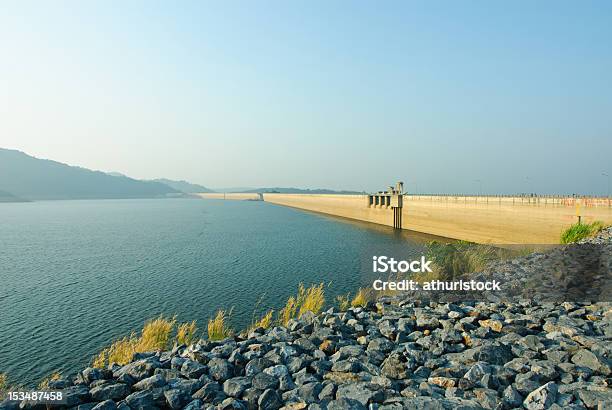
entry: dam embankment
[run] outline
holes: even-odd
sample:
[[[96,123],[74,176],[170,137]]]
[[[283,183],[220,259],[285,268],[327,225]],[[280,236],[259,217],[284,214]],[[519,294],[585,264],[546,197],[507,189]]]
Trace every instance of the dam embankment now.
[[[608,200],[600,198],[544,197],[499,196],[452,196],[404,195],[402,212],[402,228],[429,234],[481,243],[502,244],[553,244],[559,242],[560,233],[566,228],[576,222],[578,213],[585,223],[599,220],[605,223],[612,223],[612,208]],[[263,197],[264,201],[276,204],[389,226],[393,226],[393,213],[391,208],[385,205],[369,205],[367,195],[287,194],[265,193]],[[204,198],[247,200],[259,200],[259,194],[217,194],[199,194]]]

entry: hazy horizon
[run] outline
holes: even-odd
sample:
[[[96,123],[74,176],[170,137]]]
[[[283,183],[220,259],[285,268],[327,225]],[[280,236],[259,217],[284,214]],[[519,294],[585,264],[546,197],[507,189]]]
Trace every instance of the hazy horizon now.
[[[254,3],[185,2],[178,4],[131,2],[68,2],[7,2],[0,17],[0,41],[5,57],[1,66],[0,147],[19,150],[33,156],[106,172],[118,172],[137,179],[170,178],[211,187],[288,187],[375,191],[402,179],[408,192],[449,193],[554,193],[607,194],[612,148],[612,92],[611,4],[602,2],[516,2],[508,4],[442,2],[437,5],[393,2],[382,5],[364,2]]]

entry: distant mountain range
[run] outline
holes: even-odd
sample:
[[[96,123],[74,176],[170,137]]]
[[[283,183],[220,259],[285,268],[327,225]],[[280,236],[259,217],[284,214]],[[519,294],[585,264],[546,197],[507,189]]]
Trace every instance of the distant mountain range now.
[[[95,171],[50,160],[36,158],[20,151],[0,148],[0,202],[18,202],[34,200],[75,199],[148,198],[186,196],[196,193],[216,192],[206,187],[181,180],[177,181],[163,178],[152,180],[137,180],[120,173]],[[216,190],[222,192],[267,193],[335,194],[361,194],[355,191],[336,191],[328,189],[308,189],[274,187],[270,188],[237,188],[230,190]]]
[[[0,190],[0,202],[24,202],[26,201],[13,195],[7,192],[3,191]]]
[[[180,192],[188,194],[195,193],[205,193],[216,192],[213,190],[198,184],[194,184],[184,180],[172,180],[164,178],[157,178],[150,181],[161,183],[170,187]],[[116,172],[107,172],[108,176],[109,175],[120,177],[128,177],[122,173]]]
[[[112,175],[102,172],[69,165],[54,161],[36,158],[19,151],[0,148],[0,201],[5,202],[10,201],[56,199],[100,199],[123,198],[152,198],[174,196],[180,196],[198,186],[182,181],[169,181],[165,183],[157,181],[146,181],[138,180],[119,174]],[[177,187],[170,186],[171,183]]]
[[[185,193],[205,193],[216,192],[201,185],[190,183],[186,181],[182,180],[179,181],[166,179],[164,178],[160,178],[152,181],[156,182],[161,183],[170,187],[178,191]]]

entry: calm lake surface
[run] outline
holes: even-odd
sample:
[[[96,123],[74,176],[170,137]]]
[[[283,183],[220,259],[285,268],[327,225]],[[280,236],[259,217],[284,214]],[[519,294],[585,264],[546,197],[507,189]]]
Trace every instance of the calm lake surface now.
[[[177,315],[179,321],[197,320],[201,329],[218,308],[234,308],[231,320],[234,329],[242,329],[252,322],[253,313],[282,306],[299,284],[331,283],[326,290],[327,304],[335,302],[335,296],[371,284],[372,278],[361,273],[363,257],[374,244],[382,248],[405,247],[419,256],[428,237],[406,232],[397,233],[389,228],[306,212],[262,202],[185,199],[52,201],[25,203],[0,203],[0,373],[7,372],[10,381],[33,385],[54,371],[73,373],[87,366],[92,356],[115,339],[140,329],[144,321],[160,314]]]

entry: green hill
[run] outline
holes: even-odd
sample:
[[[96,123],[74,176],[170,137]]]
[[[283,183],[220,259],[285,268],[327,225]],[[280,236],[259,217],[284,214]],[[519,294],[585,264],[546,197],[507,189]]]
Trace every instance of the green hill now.
[[[27,201],[17,197],[10,193],[5,191],[0,190],[0,202],[27,202]]]
[[[161,183],[166,185],[178,191],[185,193],[209,193],[214,191],[208,188],[201,185],[195,184],[182,180],[179,181],[160,178],[152,181]]]
[[[32,200],[49,199],[100,199],[123,198],[149,198],[181,195],[179,191],[159,182],[149,181],[141,181],[123,176],[113,176],[106,173],[68,165],[55,161],[35,158],[19,151],[0,148],[0,190],[20,198]]]

